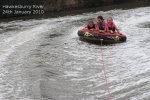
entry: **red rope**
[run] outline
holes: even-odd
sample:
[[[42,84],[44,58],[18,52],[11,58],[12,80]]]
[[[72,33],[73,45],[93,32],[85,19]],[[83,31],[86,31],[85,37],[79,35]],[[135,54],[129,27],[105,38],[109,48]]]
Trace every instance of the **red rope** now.
[[[110,90],[107,78],[105,64],[104,66],[103,53],[102,47],[103,43],[103,40],[101,38],[101,51],[102,63],[104,75],[105,83],[106,83],[105,86],[106,86],[105,91],[108,92],[109,98],[109,100],[112,100],[112,96]]]

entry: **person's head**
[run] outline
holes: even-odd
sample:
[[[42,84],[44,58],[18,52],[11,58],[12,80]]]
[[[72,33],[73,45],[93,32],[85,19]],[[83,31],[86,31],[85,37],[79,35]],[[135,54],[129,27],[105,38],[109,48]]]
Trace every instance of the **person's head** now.
[[[89,21],[88,25],[91,27],[95,26],[94,25],[94,23],[91,19],[91,21]]]
[[[108,23],[113,23],[113,18],[111,17],[110,16],[107,20]]]
[[[100,23],[104,21],[103,17],[102,16],[98,16],[97,19],[99,23],[100,21]]]

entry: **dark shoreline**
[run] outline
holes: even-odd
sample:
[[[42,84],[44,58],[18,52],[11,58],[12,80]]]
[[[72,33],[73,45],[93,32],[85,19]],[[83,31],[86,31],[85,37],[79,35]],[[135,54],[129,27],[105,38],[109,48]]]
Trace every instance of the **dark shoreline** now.
[[[68,15],[75,15],[84,13],[93,12],[102,11],[106,11],[114,9],[123,9],[123,10],[136,8],[141,7],[146,7],[150,6],[150,2],[146,3],[148,2],[144,2],[140,1],[142,2],[131,2],[120,4],[116,4],[104,6],[92,8],[83,9],[81,10],[77,9],[65,11],[55,12],[46,12],[46,14],[42,15],[36,15],[24,16],[18,17],[4,18],[0,18],[0,22],[6,22],[16,20],[23,20],[36,19],[51,18],[62,17]]]

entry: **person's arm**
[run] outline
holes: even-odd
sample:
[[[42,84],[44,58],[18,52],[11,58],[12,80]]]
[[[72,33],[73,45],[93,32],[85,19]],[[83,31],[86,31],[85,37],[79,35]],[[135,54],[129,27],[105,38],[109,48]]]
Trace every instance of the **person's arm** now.
[[[97,22],[95,25],[96,30],[99,30],[99,27]]]
[[[106,32],[108,30],[107,23],[105,23],[104,26],[105,27],[104,31]]]
[[[86,25],[85,29],[88,29],[88,25]]]
[[[114,33],[113,31],[108,29],[108,26],[107,28],[107,32]]]
[[[87,25],[85,28],[86,29],[88,29]]]
[[[115,33],[111,30],[108,30],[108,32],[113,33]]]
[[[118,33],[120,32],[119,28],[115,25],[115,28]]]

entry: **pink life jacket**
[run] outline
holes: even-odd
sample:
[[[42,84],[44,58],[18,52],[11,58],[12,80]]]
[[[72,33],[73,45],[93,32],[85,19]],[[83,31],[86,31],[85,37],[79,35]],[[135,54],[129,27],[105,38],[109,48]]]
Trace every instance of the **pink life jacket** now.
[[[107,23],[107,25],[108,29],[113,31],[114,33],[116,29],[114,22],[113,23],[109,24],[111,23]]]

